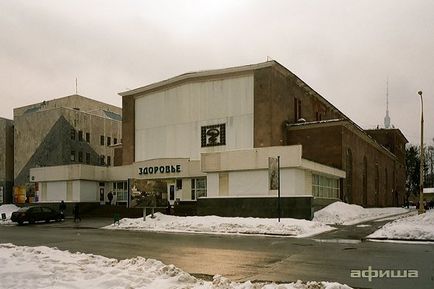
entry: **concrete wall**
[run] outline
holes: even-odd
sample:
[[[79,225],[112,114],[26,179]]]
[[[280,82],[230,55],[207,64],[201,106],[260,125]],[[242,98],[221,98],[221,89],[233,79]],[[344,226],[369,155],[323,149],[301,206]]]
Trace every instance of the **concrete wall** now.
[[[0,118],[0,186],[3,192],[0,198],[1,199],[0,203],[10,203],[12,200],[13,174],[14,156],[13,148],[14,144],[13,133],[13,121],[8,119]]]
[[[226,196],[245,196],[243,197],[258,196],[277,195],[277,191],[270,191],[269,189],[268,170],[251,170],[247,171],[227,172],[228,192],[221,192],[221,181],[219,173],[209,173],[207,176],[207,195],[211,197]],[[312,196],[312,185],[311,174],[306,175],[307,171],[300,169],[281,169],[281,196],[296,196],[307,195]],[[308,177],[309,182],[305,181]]]
[[[149,159],[183,157],[198,160],[202,152],[226,151],[230,150],[252,148],[253,144],[253,76],[251,75],[241,76],[188,83],[150,93],[136,98],[135,111],[135,162]],[[222,124],[226,124],[226,145],[201,148],[201,127],[207,125]]]
[[[278,217],[277,202],[277,197],[241,197],[233,198],[223,197],[221,198],[199,198],[197,204],[197,214],[202,216],[207,215],[214,215],[226,217],[253,217],[276,218]],[[294,218],[311,220],[313,217],[313,211],[312,207],[313,199],[312,197],[281,197],[281,218]]]
[[[66,202],[99,202],[99,183],[94,181],[74,180],[76,181],[54,181],[42,182],[40,183],[39,202],[59,202],[63,200]]]
[[[33,110],[16,109],[17,113],[14,118],[16,123],[15,128],[15,141],[14,145],[15,163],[14,173],[15,185],[27,185],[29,182],[29,169],[34,167],[49,166],[78,163],[87,163],[87,153],[90,157],[89,164],[96,165],[101,165],[101,156],[104,156],[106,164],[109,156],[112,166],[114,163],[114,153],[113,148],[107,146],[107,138],[111,137],[111,145],[116,137],[118,143],[121,142],[121,121],[110,118],[97,115],[69,108],[60,107],[44,110],[31,111]],[[71,97],[75,101],[74,105],[80,106],[85,106],[89,103],[96,103],[83,97]],[[100,145],[100,139],[102,135],[104,138],[104,145]],[[90,138],[89,142],[86,141],[86,133],[90,133]],[[71,132],[75,130],[75,139],[71,139]],[[83,136],[83,140],[79,140],[79,131]],[[74,152],[75,160],[70,159],[73,151]],[[101,102],[99,107],[105,107]],[[81,162],[79,155],[81,152],[82,157]],[[79,100],[84,100],[84,103],[80,103]]]

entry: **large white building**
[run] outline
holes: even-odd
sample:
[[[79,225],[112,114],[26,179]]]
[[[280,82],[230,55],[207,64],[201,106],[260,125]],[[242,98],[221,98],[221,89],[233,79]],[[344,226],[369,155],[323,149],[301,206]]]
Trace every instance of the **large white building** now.
[[[107,201],[107,192],[113,192],[117,203],[132,206],[162,206],[169,203],[190,208],[188,213],[248,216],[276,216],[277,189],[270,190],[268,163],[270,157],[280,157],[280,185],[282,216],[290,217],[311,218],[315,199],[334,201],[340,197],[341,179],[346,177],[344,171],[302,158],[303,145],[286,145],[285,131],[289,121],[299,117],[293,107],[292,96],[290,101],[283,100],[289,96],[281,95],[270,86],[268,74],[282,73],[280,65],[273,61],[254,65],[185,74],[120,94],[123,98],[122,155],[122,166],[100,167],[81,164],[56,167],[32,168],[30,174],[33,181],[39,183],[41,202],[56,202],[62,200],[70,202],[94,202]],[[332,118],[338,112],[325,110],[323,119]],[[322,98],[317,101],[325,107],[332,106]]]

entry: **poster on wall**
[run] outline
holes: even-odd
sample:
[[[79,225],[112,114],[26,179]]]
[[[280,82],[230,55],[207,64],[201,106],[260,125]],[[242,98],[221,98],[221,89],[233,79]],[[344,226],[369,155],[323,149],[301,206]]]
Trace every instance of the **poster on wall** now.
[[[167,182],[164,180],[150,180],[134,179],[130,179],[129,183],[131,187],[130,190],[130,200],[129,207],[134,208],[144,208],[146,207],[150,208],[163,207],[167,207],[168,200],[167,199]]]
[[[276,157],[269,157],[269,190],[278,190],[279,188],[279,159]]]

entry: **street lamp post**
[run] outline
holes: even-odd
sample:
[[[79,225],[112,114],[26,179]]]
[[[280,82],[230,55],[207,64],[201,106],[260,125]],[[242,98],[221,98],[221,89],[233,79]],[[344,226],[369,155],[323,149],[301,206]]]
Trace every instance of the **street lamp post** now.
[[[421,133],[420,154],[420,184],[419,204],[419,208],[418,213],[421,214],[425,212],[423,197],[423,189],[424,171],[424,167],[423,169],[424,163],[424,159],[423,138],[423,125],[424,121],[423,116],[423,103],[422,90],[417,93],[420,95],[421,103]]]

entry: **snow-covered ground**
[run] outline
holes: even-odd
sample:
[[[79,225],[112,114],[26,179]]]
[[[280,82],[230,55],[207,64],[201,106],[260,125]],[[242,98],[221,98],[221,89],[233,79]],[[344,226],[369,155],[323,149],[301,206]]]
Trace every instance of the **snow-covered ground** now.
[[[391,239],[414,240],[434,240],[434,210],[430,210],[425,213],[420,215],[416,215],[404,218],[401,218],[386,224],[381,228],[370,235],[366,238],[384,238]]]
[[[116,229],[142,231],[177,232],[205,233],[216,234],[259,234],[301,237],[307,237],[335,229],[334,228],[319,222],[287,218],[283,218],[279,223],[277,219],[257,218],[241,218],[229,217],[207,216],[202,216],[182,217],[166,215],[160,213],[156,213],[153,219],[148,216],[144,222],[142,218],[125,218],[120,220],[120,224],[113,224],[102,228],[105,229]]]
[[[6,214],[6,220],[4,221],[0,219],[0,225],[3,224],[11,224],[14,222],[10,221],[11,214],[19,209],[20,208],[12,204],[3,204],[5,205],[0,205],[0,217],[1,219],[1,214],[4,213]]]
[[[315,213],[313,220],[321,223],[328,224],[349,225],[353,225],[364,222],[388,216],[410,212],[410,209],[391,207],[393,208],[364,208],[360,206],[356,205],[349,204],[341,202],[334,202],[328,206],[316,212]]]
[[[300,281],[293,283],[285,284],[263,283],[253,283],[249,281],[242,283],[232,282],[228,279],[218,275],[214,276],[213,281],[205,281],[194,277],[173,265],[166,265],[159,261],[140,257],[122,260],[111,259],[102,256],[64,251],[46,247],[34,247],[16,246],[12,244],[0,244],[0,288],[10,289],[17,288],[66,288],[70,289],[79,288],[107,289],[112,288],[142,288],[163,289],[167,288],[204,289],[260,289],[307,289],[311,288],[322,289],[350,289],[352,288],[338,283],[324,282],[310,282],[304,283]]]

